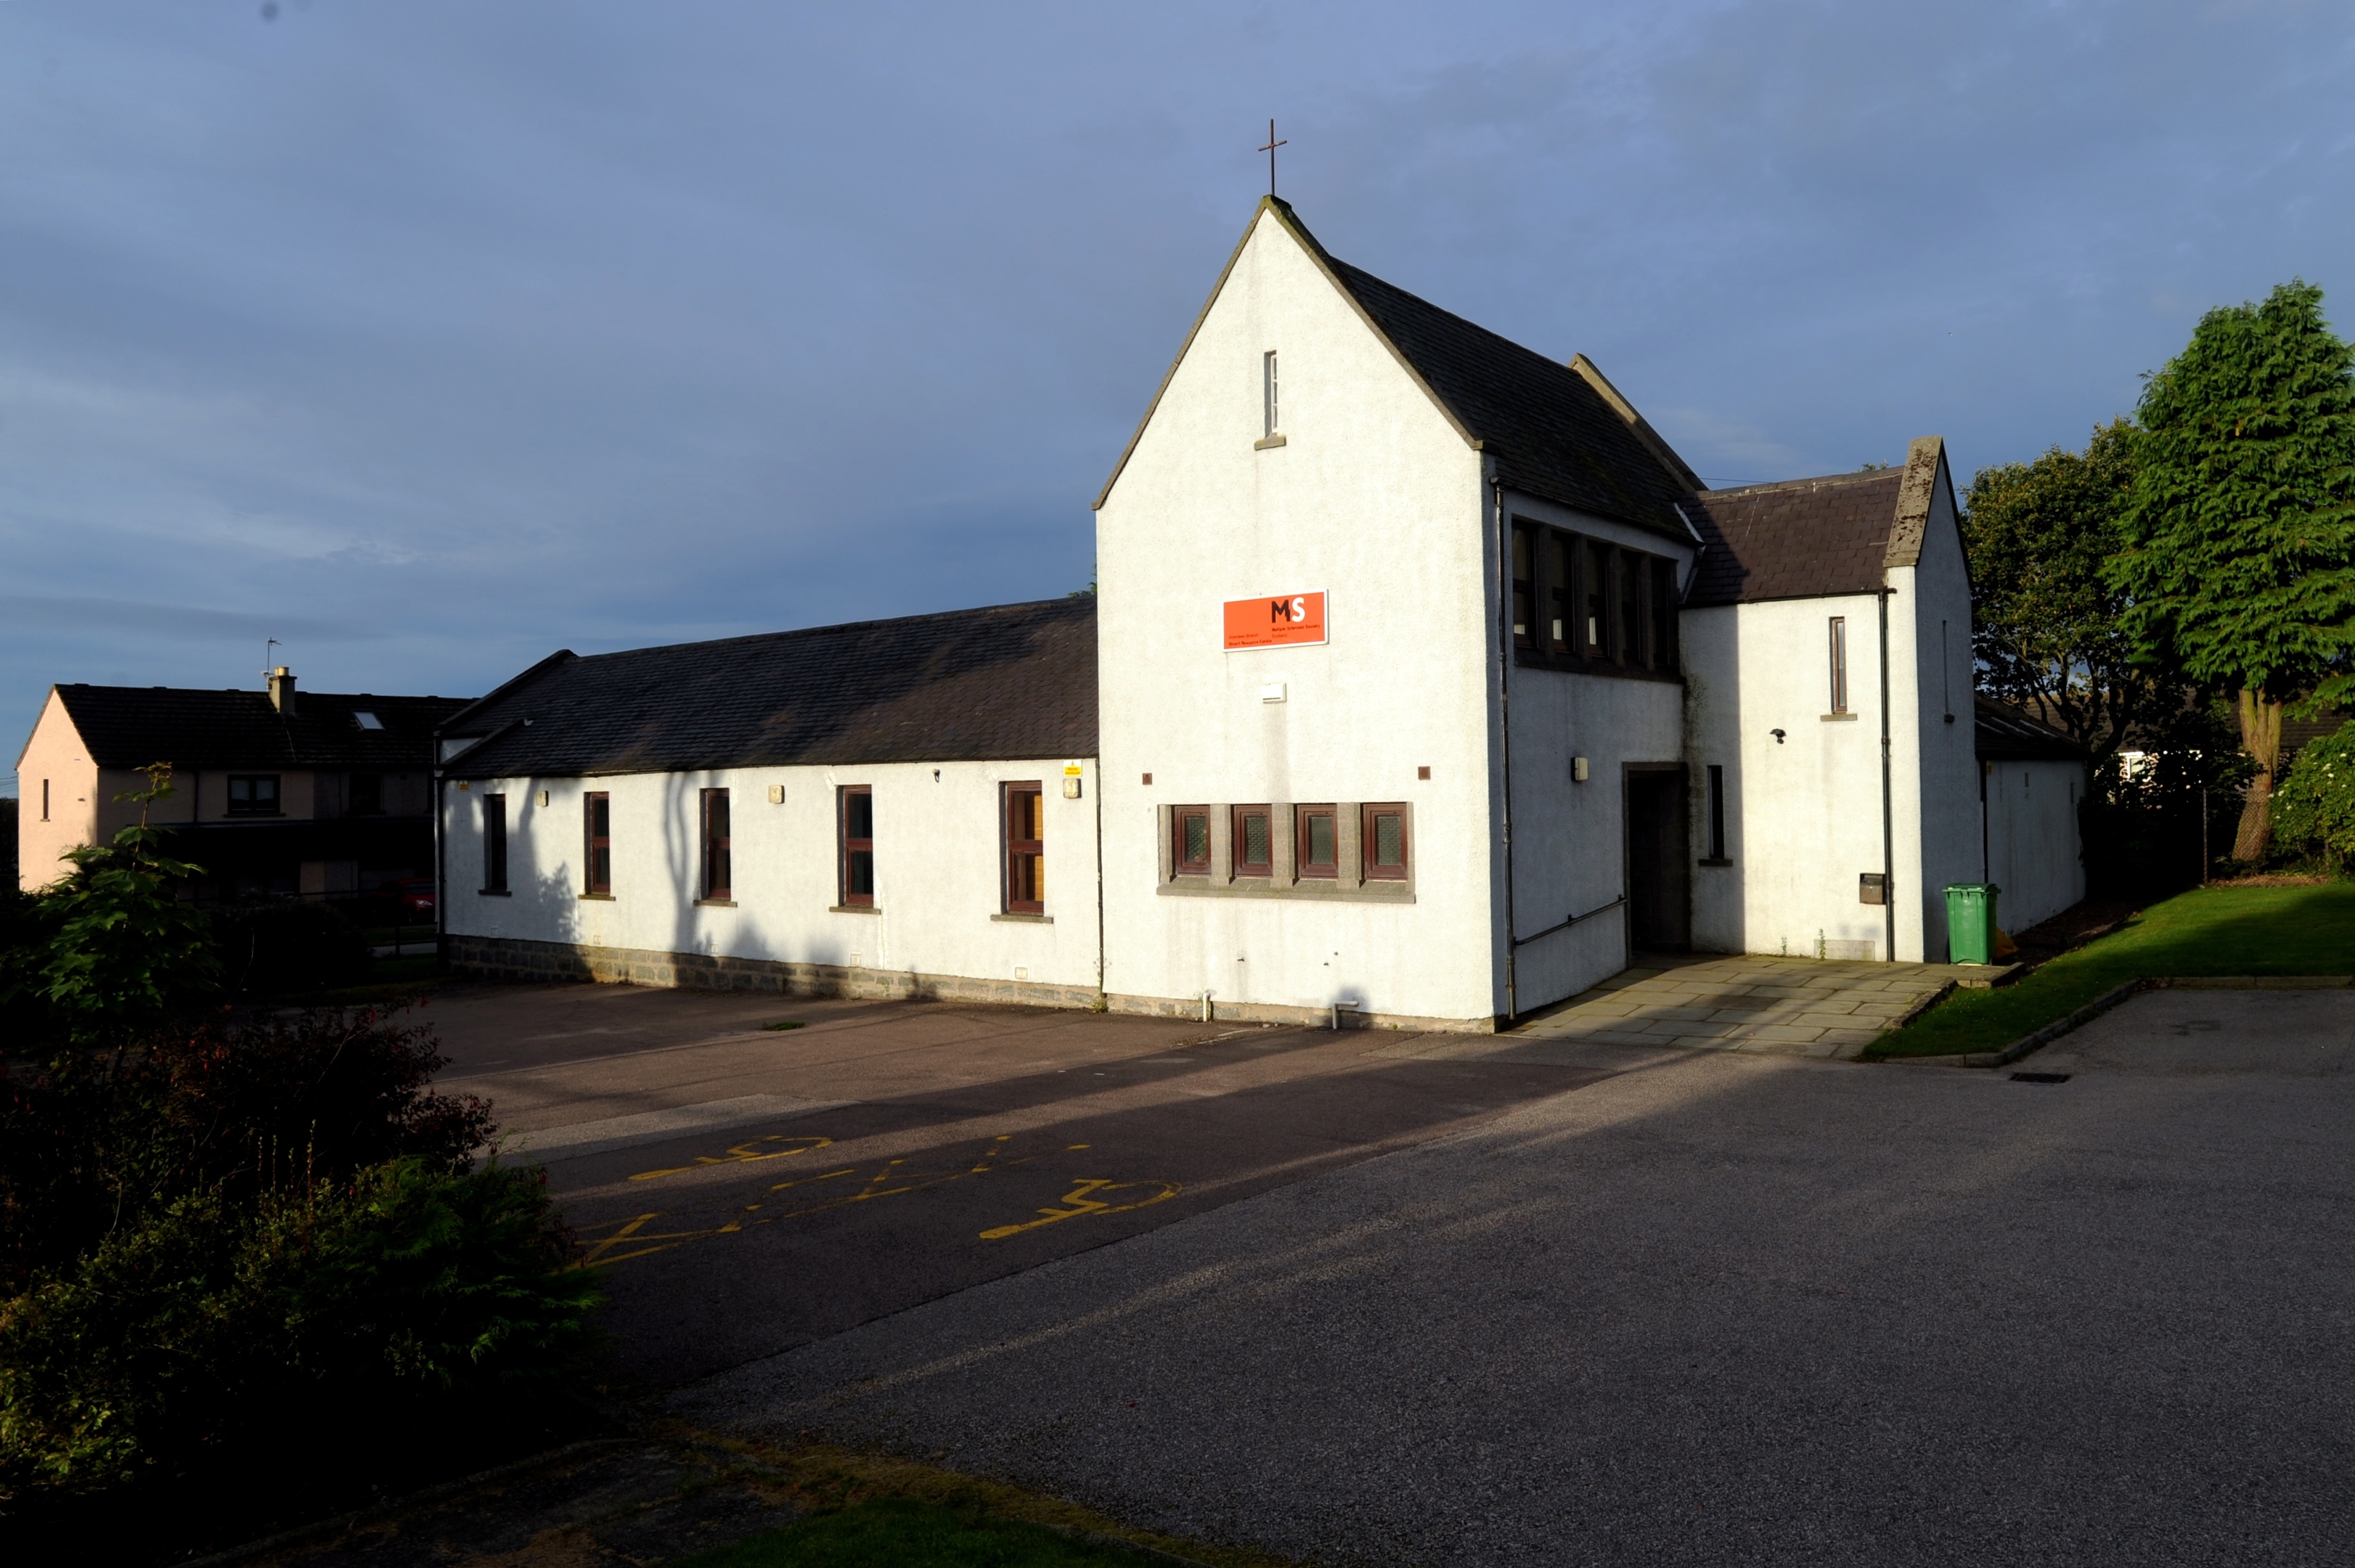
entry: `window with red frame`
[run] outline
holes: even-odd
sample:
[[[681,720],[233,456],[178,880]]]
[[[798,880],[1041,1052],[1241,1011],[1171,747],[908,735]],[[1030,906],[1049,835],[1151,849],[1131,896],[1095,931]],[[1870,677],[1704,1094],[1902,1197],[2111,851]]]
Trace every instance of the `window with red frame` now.
[[[1362,806],[1362,843],[1365,879],[1406,880],[1411,873],[1411,848],[1407,807],[1402,804],[1369,804]]]
[[[1011,913],[1043,914],[1043,794],[1041,783],[1030,782],[1005,784],[1005,911]]]

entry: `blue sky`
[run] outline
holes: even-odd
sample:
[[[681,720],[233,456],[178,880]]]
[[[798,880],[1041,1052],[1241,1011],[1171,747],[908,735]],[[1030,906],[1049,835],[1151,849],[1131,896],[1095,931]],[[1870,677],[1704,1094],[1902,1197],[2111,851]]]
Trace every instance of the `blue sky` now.
[[[1850,469],[1940,432],[1962,472],[2082,440],[2182,343],[2200,313],[2301,273],[2355,327],[2355,10],[2327,4],[1861,4],[792,5],[321,0],[0,0],[0,728],[23,737],[50,681],[258,687],[266,636],[313,688],[475,694],[559,645],[582,652],[1057,594],[1089,581],[1092,498],[1264,186],[1264,123],[1280,120],[1283,192],[1335,253],[1558,358],[1583,350],[1718,484]]]

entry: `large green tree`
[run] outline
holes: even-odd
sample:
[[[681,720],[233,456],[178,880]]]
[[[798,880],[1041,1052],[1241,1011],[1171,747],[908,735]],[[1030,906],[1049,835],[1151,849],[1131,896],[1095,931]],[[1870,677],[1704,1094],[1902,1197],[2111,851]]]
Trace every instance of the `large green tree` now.
[[[2036,709],[2100,754],[2118,750],[2132,729],[2158,717],[2163,694],[2173,694],[2165,669],[2140,663],[2124,621],[2129,600],[2105,574],[2109,561],[2124,546],[2124,520],[2135,477],[2135,430],[2120,419],[2095,430],[2083,454],[2054,447],[2032,462],[1980,469],[1970,485],[1961,525],[1972,578],[1975,655],[1982,667],[1982,684],[1993,697]]]
[[[2270,802],[2285,706],[2296,699],[2332,702],[2355,692],[2350,653],[2355,653],[2355,354],[2323,320],[2321,290],[2295,279],[2262,302],[2209,312],[2182,352],[2148,379],[2138,410],[2137,468],[2110,581],[2130,599],[2125,624],[2141,656],[2156,664],[2177,663],[2195,681],[2238,691],[2243,745],[2256,765],[2233,848],[2236,859],[2258,859],[2270,841]]]

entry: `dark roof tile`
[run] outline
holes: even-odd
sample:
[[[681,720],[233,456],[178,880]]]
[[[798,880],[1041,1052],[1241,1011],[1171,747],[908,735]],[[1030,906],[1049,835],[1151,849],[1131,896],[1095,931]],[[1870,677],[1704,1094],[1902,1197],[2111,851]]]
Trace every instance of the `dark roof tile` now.
[[[453,760],[447,772],[460,777],[574,776],[730,767],[1093,756],[1097,743],[1095,599],[1084,596],[583,656],[560,654],[466,711],[444,733],[489,737]]]
[[[1975,698],[1974,733],[1976,754],[1983,761],[2015,760],[2046,760],[2083,763],[2090,759],[2090,751],[2063,731],[2019,709],[1980,695]]]
[[[1687,605],[1692,607],[1876,592],[1884,585],[1886,560],[1905,470],[1892,469],[1703,492],[1685,503],[1706,545]]]
[[[96,764],[105,768],[136,768],[165,761],[181,769],[309,769],[393,771],[430,766],[434,728],[467,706],[468,699],[297,691],[294,718],[285,718],[261,691],[64,685],[55,688]],[[384,727],[365,729],[354,715],[371,712]]]

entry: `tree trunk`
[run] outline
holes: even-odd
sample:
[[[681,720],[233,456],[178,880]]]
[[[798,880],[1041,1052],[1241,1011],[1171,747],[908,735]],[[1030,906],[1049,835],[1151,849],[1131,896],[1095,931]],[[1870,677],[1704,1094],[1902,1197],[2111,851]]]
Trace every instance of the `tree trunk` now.
[[[2278,759],[2284,703],[2271,699],[2264,691],[2243,688],[2240,693],[2238,708],[2243,747],[2259,769],[2248,788],[2234,842],[2233,859],[2253,863],[2263,859],[2270,844],[2270,796]]]

